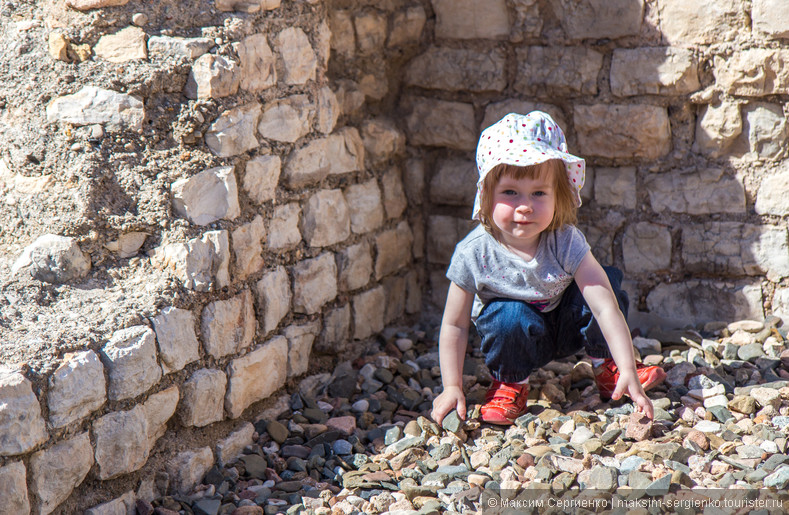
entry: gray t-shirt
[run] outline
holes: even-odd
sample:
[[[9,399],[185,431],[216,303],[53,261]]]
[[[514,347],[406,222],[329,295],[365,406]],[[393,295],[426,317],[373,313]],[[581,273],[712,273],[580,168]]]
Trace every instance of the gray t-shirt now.
[[[522,300],[542,311],[551,311],[559,304],[563,292],[573,282],[575,272],[590,248],[583,233],[574,226],[567,225],[555,231],[547,231],[542,234],[534,258],[528,262],[502,245],[480,225],[472,231],[456,246],[446,277],[469,293],[476,294],[471,319],[475,320],[486,303],[495,298],[506,298]]]

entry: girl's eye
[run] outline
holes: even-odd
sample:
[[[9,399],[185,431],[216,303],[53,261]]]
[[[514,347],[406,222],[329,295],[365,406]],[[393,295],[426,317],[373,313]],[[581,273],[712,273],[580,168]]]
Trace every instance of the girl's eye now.
[[[545,195],[546,193],[542,191],[535,191],[533,195],[537,197],[541,197]]]
[[[505,195],[510,196],[517,195],[517,192],[513,190],[509,189],[508,190],[504,190],[502,193]]]

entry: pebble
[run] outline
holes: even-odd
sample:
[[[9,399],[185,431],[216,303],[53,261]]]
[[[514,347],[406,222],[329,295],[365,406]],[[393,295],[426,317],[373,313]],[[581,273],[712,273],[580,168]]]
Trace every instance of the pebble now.
[[[480,512],[483,489],[515,497],[525,489],[541,488],[563,496],[588,488],[610,493],[624,486],[658,496],[692,488],[789,488],[789,458],[785,433],[789,423],[789,404],[779,391],[789,384],[779,376],[789,364],[789,349],[776,339],[770,343],[777,358],[770,363],[751,346],[759,332],[756,324],[742,323],[728,328],[744,345],[733,345],[729,337],[703,339],[700,349],[676,350],[680,339],[639,341],[644,355],[667,368],[667,382],[648,392],[655,408],[655,421],[635,412],[631,400],[601,402],[589,375],[591,369],[568,358],[531,374],[533,396],[526,412],[512,427],[491,426],[476,419],[490,378],[483,376],[466,385],[469,414],[464,421],[452,410],[438,426],[429,419],[432,398],[441,391],[436,342],[420,331],[399,331],[380,352],[362,357],[354,367],[342,364],[324,384],[314,379],[313,394],[291,395],[287,410],[255,423],[258,437],[237,462],[213,467],[195,495],[154,500],[148,513],[186,513],[221,515],[292,513],[343,514],[379,513],[410,514]],[[476,374],[485,367],[482,358],[475,349],[466,360],[465,374]]]

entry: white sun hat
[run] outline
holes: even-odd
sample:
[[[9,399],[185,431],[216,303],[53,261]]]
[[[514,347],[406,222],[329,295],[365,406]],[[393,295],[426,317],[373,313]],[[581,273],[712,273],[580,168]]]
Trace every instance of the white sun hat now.
[[[561,159],[565,165],[569,181],[574,194],[574,200],[577,207],[581,206],[580,191],[585,181],[585,160],[567,152],[566,139],[562,130],[548,114],[540,111],[533,111],[526,115],[511,113],[484,130],[480,137],[476,153],[476,160],[479,177],[472,219],[479,219],[480,199],[485,177],[496,166],[503,163],[518,166],[526,166],[538,164],[551,159]]]

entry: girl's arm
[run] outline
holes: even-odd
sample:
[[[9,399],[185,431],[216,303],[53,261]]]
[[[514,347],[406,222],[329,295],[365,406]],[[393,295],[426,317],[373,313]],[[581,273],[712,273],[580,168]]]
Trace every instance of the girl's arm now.
[[[623,314],[619,308],[615,295],[605,271],[589,251],[584,257],[575,274],[575,280],[583,296],[597,321],[610,350],[612,357],[618,368],[620,376],[612,396],[613,400],[621,398],[622,394],[627,393],[640,409],[653,419],[653,405],[644,392],[637,374],[631,336]]]
[[[464,290],[454,283],[451,282],[443,315],[439,339],[439,354],[443,391],[434,401],[431,416],[439,425],[446,414],[456,408],[460,419],[465,418],[465,398],[462,388],[462,373],[465,354],[468,343],[468,332],[474,295]]]

